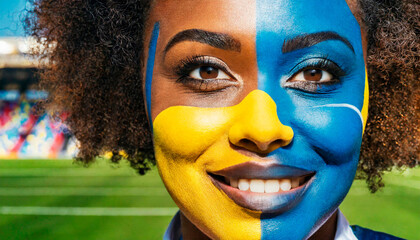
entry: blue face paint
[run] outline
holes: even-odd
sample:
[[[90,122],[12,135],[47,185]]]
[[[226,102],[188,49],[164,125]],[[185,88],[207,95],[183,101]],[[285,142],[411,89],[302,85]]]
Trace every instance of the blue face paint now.
[[[155,58],[157,42],[159,34],[159,22],[155,22],[149,45],[149,47],[147,65],[146,71],[145,88],[146,95],[147,109],[149,121],[152,130],[151,104],[151,99],[152,85],[153,73]]]
[[[363,106],[365,77],[365,70],[359,25],[350,10],[345,0],[321,0],[317,1],[307,0],[298,1],[288,0],[273,1],[269,0],[257,0],[257,34],[258,88],[268,93],[276,103],[278,117],[282,123],[292,127],[295,135],[292,143],[286,147],[278,149],[268,155],[280,164],[316,172],[300,202],[289,210],[277,215],[263,213],[261,218],[262,239],[302,239],[306,237],[325,221],[339,205],[349,190],[357,167],[363,126],[360,112]],[[305,84],[287,81],[303,69],[312,67],[325,70],[339,76],[337,81],[329,84],[305,83]],[[328,37],[323,41],[292,48],[285,52],[284,45],[297,37],[320,33],[325,32]],[[274,206],[280,205],[283,200],[273,197]]]

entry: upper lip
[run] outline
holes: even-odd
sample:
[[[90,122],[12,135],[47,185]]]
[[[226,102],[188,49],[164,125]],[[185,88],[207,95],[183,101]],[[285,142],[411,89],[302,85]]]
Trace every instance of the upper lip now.
[[[209,173],[213,174],[231,178],[240,179],[279,179],[300,177],[314,174],[314,172],[299,168],[285,165],[282,165],[272,161],[257,162],[253,161],[247,162],[228,167],[217,171],[211,172]]]

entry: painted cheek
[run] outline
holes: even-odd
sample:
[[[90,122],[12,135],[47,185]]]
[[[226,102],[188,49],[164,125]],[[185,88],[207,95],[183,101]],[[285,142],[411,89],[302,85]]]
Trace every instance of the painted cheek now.
[[[223,136],[226,132],[232,120],[232,114],[227,111],[227,108],[203,108],[183,106],[178,106],[174,107],[171,107],[158,114],[153,124],[154,139],[155,145],[161,147],[163,152],[169,152],[176,153],[177,158],[188,160],[196,159],[202,152]]]
[[[358,107],[348,103],[333,103],[323,104],[311,107],[305,106],[298,106],[294,114],[293,126],[300,135],[305,138],[308,143],[316,148],[316,150],[323,158],[326,164],[338,165],[358,159],[362,137],[366,125],[368,108],[369,94],[368,88],[367,75],[365,75],[365,81],[363,99],[363,104],[360,111]]]
[[[300,128],[297,130],[301,136],[305,138],[307,143],[313,146],[316,152],[322,156],[322,158],[327,165],[339,165],[354,160],[357,155],[360,148],[363,124],[357,109],[353,106],[344,104],[321,107],[307,108],[296,109],[296,120],[294,123]]]

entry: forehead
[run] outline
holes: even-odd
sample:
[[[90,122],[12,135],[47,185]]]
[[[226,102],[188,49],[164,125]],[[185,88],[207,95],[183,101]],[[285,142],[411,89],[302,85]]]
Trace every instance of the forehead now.
[[[244,36],[255,34],[256,4],[256,0],[179,0],[175,1],[171,0],[159,0],[153,5],[148,23],[148,28],[150,32],[155,22],[159,22],[160,26],[159,41],[165,42],[171,38],[176,33],[186,29],[191,29],[198,28],[216,32],[225,32],[229,31],[230,34],[242,37],[242,40],[245,40]]]
[[[149,28],[152,28],[154,22],[159,21],[164,25],[168,25],[171,31],[176,31],[182,29],[193,28],[199,26],[206,27],[212,30],[229,29],[229,31],[247,32],[254,29],[259,23],[259,27],[265,26],[271,30],[286,30],[291,32],[314,31],[317,29],[309,29],[316,26],[344,28],[344,32],[349,24],[354,24],[354,18],[351,12],[356,12],[356,4],[354,0],[302,0],[298,1],[290,0],[280,0],[276,1],[268,0],[163,0],[156,0],[153,5],[148,23]]]
[[[286,0],[276,1],[274,2],[270,0],[258,0],[256,6],[257,10],[256,23],[259,31],[280,32],[284,34],[291,35],[329,30],[331,31],[335,31],[344,35],[357,24],[346,1],[342,0],[304,0],[300,1]]]

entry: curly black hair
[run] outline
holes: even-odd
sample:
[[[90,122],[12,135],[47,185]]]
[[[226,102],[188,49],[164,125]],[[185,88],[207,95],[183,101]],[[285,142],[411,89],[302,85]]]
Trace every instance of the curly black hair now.
[[[38,52],[43,60],[48,63],[41,73],[41,86],[50,92],[49,100],[45,104],[56,113],[65,112],[69,113],[66,123],[80,143],[77,161],[87,164],[108,150],[113,153],[112,162],[118,162],[122,158],[121,151],[125,152],[124,156],[139,173],[143,174],[155,163],[150,129],[147,121],[144,103],[142,85],[144,28],[152,2],[148,0],[129,0],[123,1],[101,0],[34,0],[33,7],[26,18],[26,31],[44,47]],[[401,167],[405,166],[412,167],[419,164],[419,83],[418,79],[419,65],[419,4],[417,0],[359,0],[357,16],[367,34],[368,46],[367,59],[370,89],[369,117],[364,135],[358,172],[358,178],[365,178],[372,193],[383,185],[381,176],[384,171],[396,166]]]

